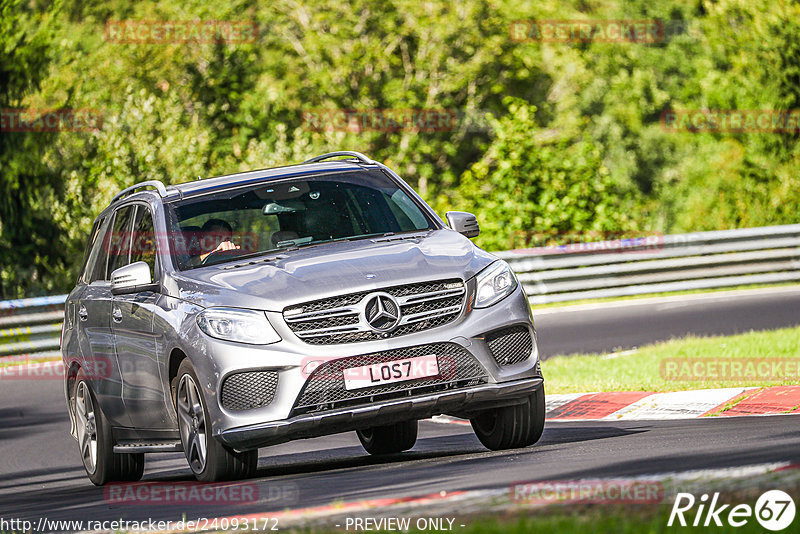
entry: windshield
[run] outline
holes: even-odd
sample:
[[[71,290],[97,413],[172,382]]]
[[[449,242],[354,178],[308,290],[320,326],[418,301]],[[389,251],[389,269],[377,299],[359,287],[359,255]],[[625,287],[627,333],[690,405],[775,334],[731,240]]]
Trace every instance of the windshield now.
[[[432,229],[436,226],[426,213],[401,189],[381,171],[364,171],[356,173],[338,173],[269,182],[179,201],[168,205],[168,218],[173,238],[169,240],[176,266],[181,270],[239,260],[269,252],[289,249],[339,240],[347,240]]]

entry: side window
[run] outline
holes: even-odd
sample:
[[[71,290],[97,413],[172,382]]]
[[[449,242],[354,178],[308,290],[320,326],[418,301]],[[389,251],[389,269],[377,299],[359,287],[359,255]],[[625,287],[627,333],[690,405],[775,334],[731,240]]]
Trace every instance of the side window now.
[[[118,268],[129,264],[131,236],[131,224],[135,206],[129,205],[123,207],[117,211],[108,241],[109,258],[105,279],[110,281],[112,272]]]
[[[132,239],[130,263],[143,261],[150,266],[151,279],[156,280],[155,268],[156,262],[156,242],[154,231],[153,217],[149,209],[143,205],[139,205],[134,219]]]
[[[104,273],[105,267],[106,255],[104,249],[102,232],[106,218],[99,218],[96,222],[93,228],[87,249],[84,265],[80,280],[85,283],[90,283],[95,279],[93,275],[97,270],[96,268],[98,261],[102,260],[102,270]]]

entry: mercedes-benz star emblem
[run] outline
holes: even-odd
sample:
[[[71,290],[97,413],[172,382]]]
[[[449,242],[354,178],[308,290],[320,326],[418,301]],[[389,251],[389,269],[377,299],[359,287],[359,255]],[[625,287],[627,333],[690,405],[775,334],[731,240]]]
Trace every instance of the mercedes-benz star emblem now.
[[[367,298],[366,304],[364,310],[365,320],[374,331],[385,333],[391,331],[399,324],[401,317],[400,308],[397,302],[391,295],[382,293],[372,295]]]

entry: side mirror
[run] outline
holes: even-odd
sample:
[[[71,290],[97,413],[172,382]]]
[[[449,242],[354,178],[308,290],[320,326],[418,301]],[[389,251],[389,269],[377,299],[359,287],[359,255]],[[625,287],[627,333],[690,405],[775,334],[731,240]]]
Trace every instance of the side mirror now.
[[[446,212],[446,218],[451,229],[464,235],[469,238],[477,237],[480,233],[479,225],[476,216],[470,213],[455,211]]]
[[[137,293],[147,291],[158,291],[159,287],[158,283],[153,283],[151,275],[150,266],[142,260],[122,267],[115,270],[111,273],[111,292],[115,295]]]

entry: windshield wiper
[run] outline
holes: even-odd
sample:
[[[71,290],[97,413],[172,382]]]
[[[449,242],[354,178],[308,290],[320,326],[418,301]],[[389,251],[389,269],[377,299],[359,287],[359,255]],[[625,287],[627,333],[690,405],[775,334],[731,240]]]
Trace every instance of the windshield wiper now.
[[[411,239],[419,239],[427,236],[432,230],[428,230],[418,231],[414,230],[409,232],[403,232],[398,234],[391,232],[385,233],[380,237],[371,239],[373,242],[378,243],[404,240]]]

